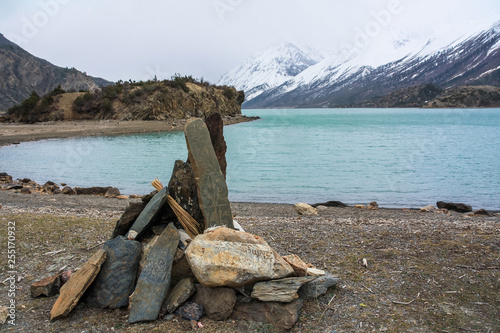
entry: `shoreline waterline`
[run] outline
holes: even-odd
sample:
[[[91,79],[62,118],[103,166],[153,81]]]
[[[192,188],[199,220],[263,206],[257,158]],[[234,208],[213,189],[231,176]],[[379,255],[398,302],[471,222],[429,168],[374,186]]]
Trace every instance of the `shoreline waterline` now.
[[[0,123],[0,147],[9,145],[48,139],[83,137],[106,136],[134,134],[147,134],[167,132],[183,131],[187,119],[169,119],[165,120],[145,120],[123,121],[108,120],[90,121],[64,121],[44,122],[31,124],[21,123]],[[223,116],[224,126],[252,121],[259,118],[240,115],[236,116]]]

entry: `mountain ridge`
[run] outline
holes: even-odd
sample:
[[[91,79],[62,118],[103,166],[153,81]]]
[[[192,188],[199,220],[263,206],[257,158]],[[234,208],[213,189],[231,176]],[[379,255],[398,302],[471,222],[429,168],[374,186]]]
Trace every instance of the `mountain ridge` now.
[[[345,54],[345,50],[340,50],[337,55],[331,56],[311,65],[278,86],[267,88],[256,96],[248,95],[243,108],[322,107],[336,107],[360,103],[399,90],[419,85],[434,84],[444,89],[452,87],[475,84],[500,86],[500,20],[484,29],[485,23],[471,32],[459,36],[451,35],[432,36],[428,38],[413,39],[407,34],[388,30],[387,37],[382,35],[380,44],[368,45],[366,50]],[[225,83],[226,75],[219,83]],[[380,50],[385,51],[381,56]],[[264,81],[261,86],[265,87]],[[241,88],[236,84],[236,88]]]
[[[72,68],[65,68],[54,65],[47,60],[36,57],[9,40],[4,35],[0,33],[0,79],[0,112],[4,111],[26,99],[34,91],[41,95],[45,95],[60,85],[64,89],[70,91],[77,91],[81,90],[92,91],[112,83],[104,79],[88,76],[87,74]]]

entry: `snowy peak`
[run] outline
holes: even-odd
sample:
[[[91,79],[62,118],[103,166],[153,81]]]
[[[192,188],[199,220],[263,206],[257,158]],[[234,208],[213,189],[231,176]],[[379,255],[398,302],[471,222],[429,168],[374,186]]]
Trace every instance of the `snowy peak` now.
[[[289,42],[285,42],[271,46],[263,52],[253,56],[241,65],[228,72],[219,80],[218,84],[235,86],[239,90],[244,90],[246,94],[246,99],[249,100],[259,95],[265,90],[276,87],[320,61],[323,57],[320,52],[307,48],[302,49],[295,45]]]
[[[262,53],[252,57],[243,64],[229,72],[221,79],[220,84],[232,85],[244,90],[247,98],[243,106],[248,108],[283,107],[331,107],[356,104],[364,100],[413,86],[432,83],[443,88],[472,84],[500,85],[500,20],[494,24],[483,22],[464,23],[459,32],[442,29],[430,35],[418,34],[389,27],[382,29],[378,35],[371,38],[361,35],[339,47],[336,52],[321,53],[290,43],[284,43],[271,47]]]

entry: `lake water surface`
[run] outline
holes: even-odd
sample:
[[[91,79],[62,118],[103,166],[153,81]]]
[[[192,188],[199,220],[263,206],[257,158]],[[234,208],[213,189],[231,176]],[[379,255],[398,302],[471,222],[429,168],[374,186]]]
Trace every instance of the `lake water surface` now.
[[[374,201],[385,207],[421,207],[439,200],[469,203],[475,208],[500,209],[500,109],[431,110],[423,109],[285,109],[281,110],[242,110],[247,116],[261,116],[260,120],[225,127],[228,166],[227,179],[231,201],[309,203],[333,200],[339,200],[350,204]],[[149,193],[152,189],[150,182],[158,176],[164,184],[168,183],[175,159],[186,159],[187,153],[183,132],[45,140],[0,148],[0,172],[6,172],[15,177],[28,177],[42,184],[46,181],[64,182],[72,186],[116,186],[124,193]]]

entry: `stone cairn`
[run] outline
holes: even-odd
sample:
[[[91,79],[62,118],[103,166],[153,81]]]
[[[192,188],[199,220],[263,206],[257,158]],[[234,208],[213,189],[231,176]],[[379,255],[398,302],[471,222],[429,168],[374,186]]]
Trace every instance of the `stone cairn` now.
[[[189,121],[184,129],[189,155],[187,162],[176,161],[169,185],[143,198],[142,202],[131,202],[117,223],[111,238],[79,270],[46,278],[31,286],[32,297],[60,294],[50,312],[51,320],[67,316],[80,300],[92,306],[111,309],[129,306],[129,323],[166,319],[177,315],[191,321],[193,327],[201,326],[200,318],[204,315],[213,320],[224,320],[228,318],[270,323],[280,329],[289,329],[296,323],[304,300],[318,297],[340,281],[337,277],[306,264],[296,255],[281,257],[260,237],[244,232],[237,223],[233,223],[225,177],[225,145],[221,116],[215,113],[204,122],[200,119]],[[202,228],[194,238],[188,236],[167,201],[170,195]]]

